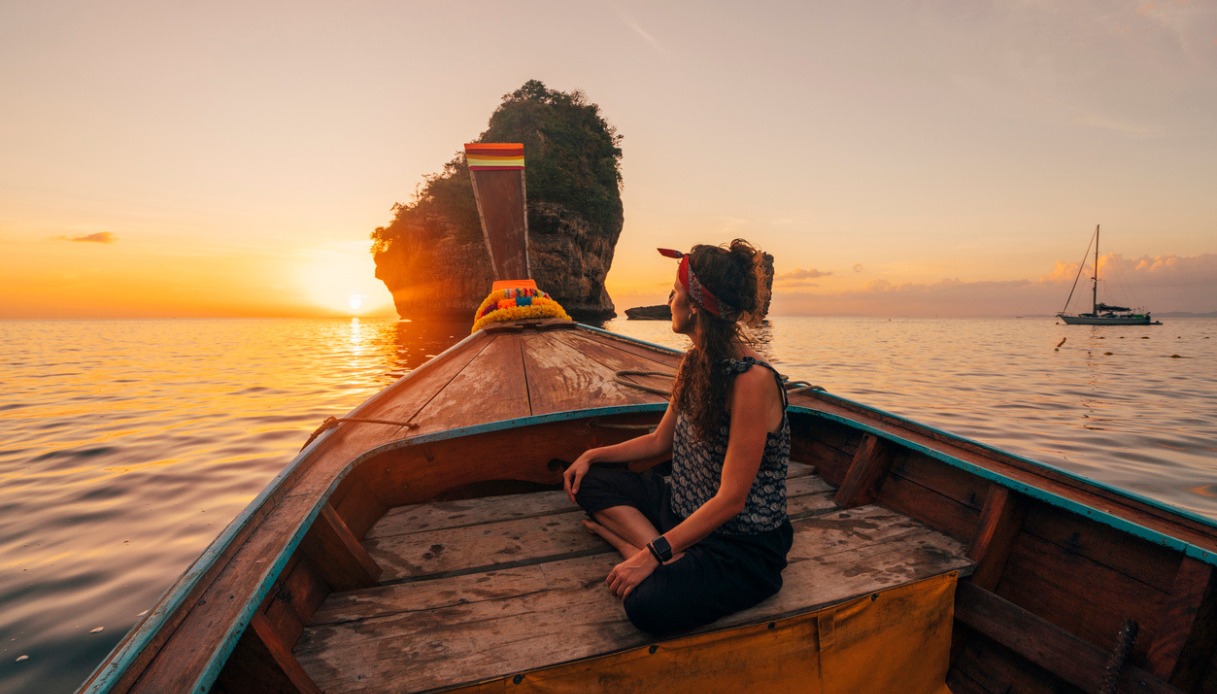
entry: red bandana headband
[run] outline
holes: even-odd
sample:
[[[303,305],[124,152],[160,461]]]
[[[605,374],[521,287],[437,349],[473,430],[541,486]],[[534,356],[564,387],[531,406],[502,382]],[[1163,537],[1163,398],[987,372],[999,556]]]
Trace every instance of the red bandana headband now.
[[[736,311],[726,303],[720,301],[706,288],[700,282],[690,266],[690,255],[677,250],[658,248],[659,253],[669,258],[677,258],[681,260],[678,271],[678,281],[698,306],[717,317],[733,321]]]

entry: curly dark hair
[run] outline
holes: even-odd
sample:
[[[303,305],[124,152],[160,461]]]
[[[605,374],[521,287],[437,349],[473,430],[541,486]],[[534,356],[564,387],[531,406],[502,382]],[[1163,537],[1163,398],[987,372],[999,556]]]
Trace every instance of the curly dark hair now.
[[[704,287],[710,291],[721,303],[732,307],[719,318],[702,309],[696,312],[698,339],[686,353],[679,367],[674,390],[674,401],[677,409],[687,417],[700,437],[710,436],[716,432],[725,413],[729,381],[723,375],[724,361],[735,355],[737,344],[748,341],[741,324],[759,322],[758,312],[766,303],[761,294],[767,287],[761,279],[762,254],[744,239],[736,239],[726,246],[696,245],[690,253],[690,268]]]

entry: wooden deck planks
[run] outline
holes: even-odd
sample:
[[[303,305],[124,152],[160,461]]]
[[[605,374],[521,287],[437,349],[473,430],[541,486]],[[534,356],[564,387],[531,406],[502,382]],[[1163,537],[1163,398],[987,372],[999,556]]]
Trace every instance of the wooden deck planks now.
[[[613,652],[653,641],[627,623],[620,605],[603,586],[603,578],[619,558],[604,543],[584,533],[578,542],[592,554],[563,557],[553,553],[559,526],[546,526],[555,520],[577,537],[579,511],[559,511],[534,517],[520,516],[505,499],[493,501],[509,515],[492,523],[470,524],[470,511],[447,502],[448,521],[434,515],[429,528],[392,536],[374,528],[371,543],[413,536],[414,552],[430,538],[465,535],[463,553],[484,553],[472,547],[499,533],[499,544],[513,545],[528,532],[550,534],[551,548],[541,550],[531,563],[488,568],[333,595],[318,611],[295,648],[296,656],[321,689],[328,691],[371,689],[415,691],[479,680]],[[715,623],[713,629],[768,621],[809,611],[875,591],[970,567],[962,545],[899,514],[873,505],[841,510],[831,503],[832,488],[814,476],[791,480],[791,499],[821,499],[794,521],[796,538],[782,592],[760,605]],[[512,501],[537,500],[534,510],[552,505],[553,492],[522,496]],[[441,565],[439,556],[433,556],[428,572]]]
[[[364,539],[373,539],[396,535],[473,525],[500,520],[540,516],[570,510],[571,506],[563,491],[550,491],[524,495],[518,494],[452,501],[443,501],[401,506],[389,510],[366,535]],[[804,495],[832,490],[831,486],[812,474],[815,468],[806,464],[791,461],[788,474],[788,493],[792,506],[795,499]],[[788,511],[794,516],[796,510],[792,508]]]
[[[604,542],[586,532],[579,522],[587,516],[568,501],[564,492],[552,491],[475,500],[421,504],[402,508],[402,513],[387,516],[365,539],[364,546],[383,571],[381,583],[460,572],[482,571],[494,568],[610,551]],[[804,475],[788,482],[788,510],[793,519],[833,509],[830,486],[817,477]]]

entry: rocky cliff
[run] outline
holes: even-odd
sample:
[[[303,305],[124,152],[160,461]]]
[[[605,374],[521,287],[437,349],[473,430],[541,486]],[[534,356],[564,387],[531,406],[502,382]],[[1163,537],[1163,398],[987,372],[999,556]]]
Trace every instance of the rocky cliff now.
[[[624,221],[619,189],[620,138],[582,94],[551,91],[538,81],[529,81],[520,90],[505,96],[478,142],[524,142],[530,264],[535,281],[577,319],[598,320],[615,316],[615,306],[603,286]],[[391,290],[399,316],[406,318],[459,314],[471,315],[490,290],[492,282],[490,265],[463,156],[458,155],[438,173],[426,178],[413,203],[396,206],[394,222],[372,233],[376,275]]]

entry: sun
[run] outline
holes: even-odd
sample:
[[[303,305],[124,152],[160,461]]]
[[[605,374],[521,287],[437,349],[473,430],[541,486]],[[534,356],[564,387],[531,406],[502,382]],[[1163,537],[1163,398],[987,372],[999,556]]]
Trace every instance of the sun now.
[[[308,303],[331,314],[362,315],[383,313],[388,305],[389,295],[382,282],[375,277],[376,268],[364,242],[329,244],[325,246],[298,249],[294,264],[301,297]]]

